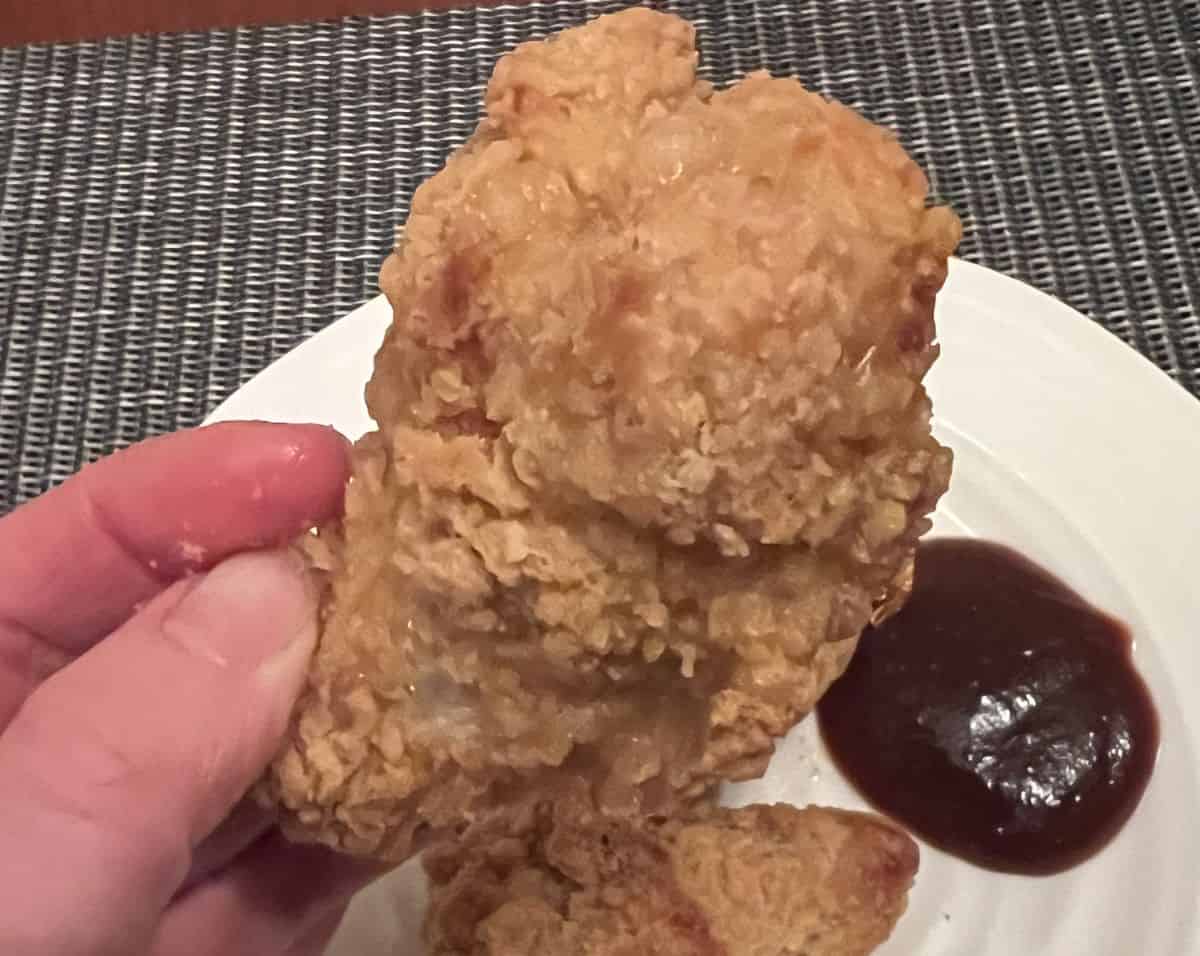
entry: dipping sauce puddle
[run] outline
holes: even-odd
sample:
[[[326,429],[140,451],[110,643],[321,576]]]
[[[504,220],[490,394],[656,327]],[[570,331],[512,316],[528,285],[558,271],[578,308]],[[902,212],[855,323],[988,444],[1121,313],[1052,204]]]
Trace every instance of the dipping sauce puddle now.
[[[1095,608],[1047,571],[1007,547],[974,540],[942,538],[919,546],[913,595],[899,614],[865,633],[846,673],[817,705],[820,730],[838,766],[869,802],[935,846],[990,869],[1029,874],[1056,873],[1086,859],[1106,844],[1136,808],[1152,771],[1158,746],[1158,720],[1152,700],[1131,659],[1131,638],[1124,625]]]

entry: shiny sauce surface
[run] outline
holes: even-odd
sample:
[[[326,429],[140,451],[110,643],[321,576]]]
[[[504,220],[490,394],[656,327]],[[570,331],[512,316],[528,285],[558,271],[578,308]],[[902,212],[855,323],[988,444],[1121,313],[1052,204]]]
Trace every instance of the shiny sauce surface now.
[[[867,800],[935,846],[989,869],[1031,874],[1056,873],[1088,858],[1113,837],[1137,806],[1153,769],[1158,745],[1158,720],[1149,692],[1133,666],[1131,636],[1121,623],[1095,608],[1051,574],[1007,547],[968,539],[935,539],[919,547],[914,592],[901,612],[864,634],[849,668],[817,705],[820,729],[837,765]]]

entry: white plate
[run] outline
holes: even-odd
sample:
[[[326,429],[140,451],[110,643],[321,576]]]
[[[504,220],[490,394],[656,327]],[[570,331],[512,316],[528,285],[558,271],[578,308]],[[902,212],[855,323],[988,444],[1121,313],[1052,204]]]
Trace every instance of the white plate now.
[[[957,260],[938,302],[938,329],[944,352],[928,382],[935,401],[937,434],[957,453],[952,486],[936,514],[935,532],[976,535],[1009,543],[1049,567],[1098,605],[1126,621],[1136,637],[1136,661],[1153,692],[1161,716],[1162,746],[1157,768],[1137,813],[1111,845],[1087,863],[1053,878],[995,875],[926,847],[910,907],[882,953],[996,956],[1059,954],[1172,956],[1200,952],[1197,909],[1200,898],[1200,767],[1200,591],[1196,572],[1200,533],[1200,405],[1139,355],[1067,306],[1023,284]],[[330,424],[354,438],[371,426],[361,396],[377,345],[391,316],[380,297],[335,323],[258,375],[216,410],[210,420],[245,418]],[[329,952],[338,956],[417,953],[422,900],[419,874],[410,866],[359,895]],[[764,780],[727,788],[730,802],[781,801],[860,807],[863,803],[833,768],[809,721],[788,736]]]

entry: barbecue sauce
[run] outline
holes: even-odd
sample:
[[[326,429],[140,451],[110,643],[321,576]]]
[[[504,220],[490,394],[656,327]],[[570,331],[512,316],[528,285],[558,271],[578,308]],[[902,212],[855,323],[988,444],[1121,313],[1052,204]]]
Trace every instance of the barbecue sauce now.
[[[1139,803],[1155,763],[1159,723],[1149,694],[1132,663],[1130,634],[1120,622],[1102,613],[1046,571],[1007,547],[966,539],[935,539],[918,548],[914,591],[901,612],[864,634],[849,668],[817,705],[820,729],[837,765],[867,800],[935,846],[989,869],[1028,874],[1052,874],[1077,864],[1105,846]]]

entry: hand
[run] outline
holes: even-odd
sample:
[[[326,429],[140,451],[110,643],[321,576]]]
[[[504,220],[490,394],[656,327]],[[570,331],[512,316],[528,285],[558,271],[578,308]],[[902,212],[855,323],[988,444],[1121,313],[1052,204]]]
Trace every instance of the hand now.
[[[275,547],[339,511],[347,468],[346,443],[330,429],[238,422],[151,440],[86,468],[71,481],[0,519],[0,952],[37,956],[152,953],[275,956],[318,953],[336,926],[350,894],[373,874],[362,865],[315,848],[286,845],[262,812],[240,800],[278,748],[316,638],[315,597],[297,561]]]

